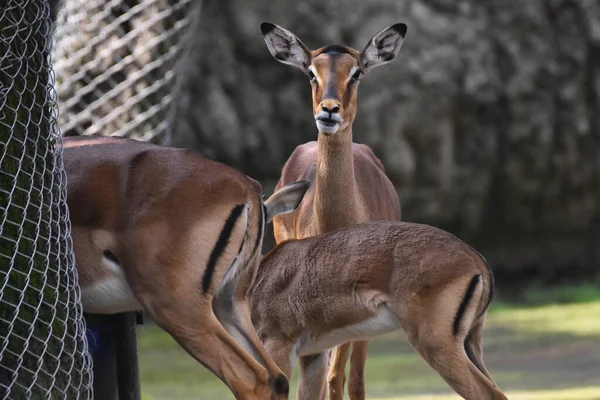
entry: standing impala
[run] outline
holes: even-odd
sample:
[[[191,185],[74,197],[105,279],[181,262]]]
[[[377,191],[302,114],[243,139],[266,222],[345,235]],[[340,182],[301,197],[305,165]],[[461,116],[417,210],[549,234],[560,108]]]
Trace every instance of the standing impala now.
[[[278,217],[274,221],[274,231],[277,244],[289,239],[299,239],[325,233],[335,229],[369,221],[400,219],[400,204],[395,188],[386,175],[382,164],[367,146],[353,143],[352,138],[352,126],[357,110],[357,90],[361,77],[375,67],[389,62],[397,55],[407,30],[406,25],[400,23],[389,27],[376,34],[361,52],[345,46],[327,46],[311,52],[293,33],[271,23],[262,23],[261,29],[270,52],[279,61],[299,68],[309,76],[312,88],[313,112],[319,134],[317,142],[310,142],[297,147],[285,164],[277,188],[300,179],[311,181],[311,185],[302,204],[295,213]],[[316,379],[316,370],[322,370],[325,377],[326,359],[320,356],[307,356],[300,359],[301,369],[298,395],[300,399],[311,400],[325,397],[324,379]],[[350,399],[361,400],[365,399],[364,370],[367,355],[368,341],[354,343],[351,361],[349,391]],[[345,365],[350,345],[345,343],[334,351],[328,378],[330,400],[343,399]],[[311,382],[305,379],[309,368],[311,372]],[[312,286],[317,283],[309,280],[305,283]]]
[[[325,362],[327,349],[350,340],[361,340],[398,330],[404,331],[410,343],[434,370],[459,394],[468,400],[506,400],[484,365],[482,350],[482,333],[487,309],[493,295],[493,276],[481,255],[451,234],[431,226],[401,222],[379,221],[336,230],[320,236],[290,241],[279,245],[262,259],[252,290],[252,320],[260,338],[269,353],[289,377],[295,357],[313,356],[316,364]],[[319,379],[320,370],[308,368],[307,379]]]
[[[308,185],[304,182],[295,183],[280,190],[263,203],[260,185],[239,172],[187,150],[162,147],[127,139],[85,136],[65,139],[64,160],[68,178],[68,204],[72,225],[73,240],[84,311],[104,314],[146,309],[160,326],[173,336],[186,351],[224,381],[239,400],[288,399],[288,380],[264,350],[251,323],[249,309],[245,294],[256,273],[265,225],[275,213],[291,211],[299,204]]]

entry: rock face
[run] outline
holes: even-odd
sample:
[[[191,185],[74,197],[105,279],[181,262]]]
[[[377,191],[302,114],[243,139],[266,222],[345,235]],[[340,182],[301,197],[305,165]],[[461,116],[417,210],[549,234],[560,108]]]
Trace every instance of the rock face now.
[[[317,1],[287,2],[234,0],[204,2],[201,16],[192,35],[189,57],[180,71],[183,82],[178,97],[173,145],[192,147],[213,158],[229,164],[260,180],[270,193],[288,156],[298,144],[316,139],[308,79],[298,70],[282,65],[269,55],[258,26],[265,19],[292,30],[312,49],[328,44],[344,44],[361,49],[372,35],[395,22],[408,23],[408,34],[397,60],[366,75],[359,90],[359,112],[354,127],[355,141],[368,144],[382,160],[400,195],[405,220],[429,223],[449,230],[479,249],[487,258],[500,280],[517,277],[551,280],[596,272],[600,263],[600,3],[596,0],[509,0]]]

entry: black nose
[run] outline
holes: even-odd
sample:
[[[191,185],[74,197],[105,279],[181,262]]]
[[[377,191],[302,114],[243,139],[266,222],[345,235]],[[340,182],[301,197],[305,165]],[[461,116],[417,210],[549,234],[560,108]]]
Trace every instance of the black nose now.
[[[337,106],[337,105],[331,108],[328,108],[326,105],[322,105],[322,107],[323,111],[331,113],[337,113],[339,110],[339,106]]]

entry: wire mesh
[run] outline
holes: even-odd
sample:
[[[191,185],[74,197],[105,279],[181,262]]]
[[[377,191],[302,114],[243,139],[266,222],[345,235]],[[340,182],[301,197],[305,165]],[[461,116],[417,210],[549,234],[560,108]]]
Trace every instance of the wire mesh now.
[[[170,124],[172,89],[175,83],[174,67],[185,41],[183,38],[197,0],[67,0],[58,14],[55,36],[54,67],[58,77],[57,88],[60,101],[62,131],[65,136],[89,134],[124,136],[166,144],[170,141]]]
[[[0,301],[0,399],[91,399],[91,361],[84,336],[85,328],[70,236],[69,214],[66,205],[66,180],[62,158],[62,145],[57,124],[56,94],[53,89],[54,78],[50,62],[51,40],[50,8],[47,0],[4,0],[0,8]]]

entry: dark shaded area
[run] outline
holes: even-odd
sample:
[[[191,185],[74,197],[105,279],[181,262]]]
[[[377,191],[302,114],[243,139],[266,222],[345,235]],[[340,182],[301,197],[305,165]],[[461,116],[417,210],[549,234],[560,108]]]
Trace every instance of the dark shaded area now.
[[[269,55],[260,31],[260,22],[269,20],[293,31],[312,49],[336,43],[362,48],[373,34],[393,23],[406,22],[409,30],[397,60],[364,76],[359,92],[359,111],[354,126],[355,141],[370,145],[383,162],[401,197],[404,220],[428,223],[449,230],[483,253],[497,276],[499,286],[516,285],[532,280],[550,282],[581,279],[597,273],[600,262],[600,43],[600,4],[592,0],[487,1],[465,0],[362,1],[238,2],[204,1],[201,18],[193,34],[189,55],[180,72],[183,82],[177,97],[176,127],[173,145],[195,148],[207,156],[228,163],[262,182],[266,193],[271,193],[286,159],[297,145],[317,138],[312,114],[309,83],[300,71],[279,63]],[[273,244],[269,227],[264,248]]]
[[[119,400],[141,400],[140,376],[139,372],[137,339],[136,334],[136,323],[142,323],[141,314],[133,312],[115,314],[116,336],[117,371],[118,377],[118,382]]]
[[[136,325],[144,324],[142,313],[128,312],[111,315],[87,314],[85,316],[87,330],[86,334],[90,353],[93,357],[94,373],[93,390],[94,398],[105,400],[141,400],[141,394],[137,348]]]
[[[58,13],[58,12],[62,6],[64,0],[48,0],[48,2],[50,9],[50,18],[53,24],[56,20],[56,17]]]

